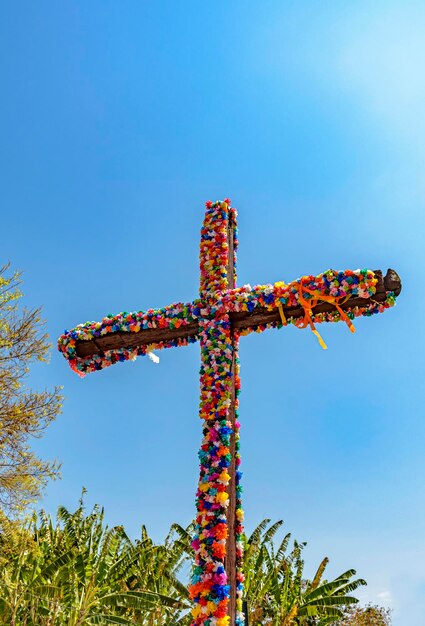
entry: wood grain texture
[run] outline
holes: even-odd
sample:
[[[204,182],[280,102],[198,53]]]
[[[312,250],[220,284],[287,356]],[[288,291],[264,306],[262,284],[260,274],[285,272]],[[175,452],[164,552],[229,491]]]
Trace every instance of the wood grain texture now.
[[[229,470],[230,479],[227,491],[229,498],[229,503],[227,513],[228,536],[227,540],[226,549],[225,567],[227,576],[227,582],[230,586],[230,597],[229,601],[228,614],[230,618],[230,626],[234,626],[236,618],[236,537],[235,529],[236,523],[236,468],[235,455],[236,451],[235,438],[236,406],[235,408],[236,398],[235,380],[236,372],[236,362],[238,346],[232,329],[231,333],[232,353],[231,378],[232,376],[231,399],[231,404],[229,408],[228,416],[233,432],[230,436],[230,445],[229,447],[231,459]],[[229,214],[227,231],[228,253],[228,265],[227,270],[228,288],[234,288],[235,284],[234,249],[234,233],[235,225],[232,219],[232,214]]]

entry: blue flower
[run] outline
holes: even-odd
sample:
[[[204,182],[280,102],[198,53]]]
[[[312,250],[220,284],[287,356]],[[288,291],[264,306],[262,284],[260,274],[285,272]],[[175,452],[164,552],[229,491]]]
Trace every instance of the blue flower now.
[[[212,586],[211,590],[218,598],[223,599],[229,597],[230,593],[230,586],[228,585],[220,585],[216,584]]]

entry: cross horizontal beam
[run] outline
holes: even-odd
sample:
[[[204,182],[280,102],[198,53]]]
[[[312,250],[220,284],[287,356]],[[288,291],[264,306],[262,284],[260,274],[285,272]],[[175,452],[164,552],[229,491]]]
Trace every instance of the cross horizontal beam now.
[[[186,341],[191,338],[195,341],[199,331],[198,320],[176,328],[149,328],[133,333],[119,331],[111,333],[89,340],[76,340],[76,355],[81,358],[89,358],[95,355],[101,355],[108,351],[122,348],[129,349],[160,343],[174,341]],[[401,281],[397,273],[390,268],[384,277],[381,270],[374,270],[375,276],[378,280],[373,298],[351,297],[339,307],[348,312],[356,307],[365,307],[373,301],[378,302],[384,302],[391,291],[397,297],[401,291]],[[271,310],[259,307],[252,312],[232,312],[229,316],[233,330],[241,331],[263,325],[280,323],[280,312],[275,307]],[[287,319],[295,319],[303,317],[305,312],[301,306],[295,306],[282,305],[282,311]],[[330,303],[322,302],[312,309],[313,315],[336,311],[336,307]]]

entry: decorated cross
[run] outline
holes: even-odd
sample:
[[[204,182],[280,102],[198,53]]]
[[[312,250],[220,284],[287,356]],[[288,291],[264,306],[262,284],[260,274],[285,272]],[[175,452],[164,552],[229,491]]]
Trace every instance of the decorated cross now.
[[[149,354],[155,360],[153,349],[182,346],[199,340],[201,348],[200,382],[201,386],[200,417],[203,421],[203,441],[199,452],[200,476],[196,499],[197,513],[193,546],[196,556],[190,593],[193,600],[193,626],[231,626],[243,624],[242,599],[243,590],[242,553],[243,512],[241,506],[238,400],[240,386],[238,354],[238,343],[241,335],[293,324],[299,328],[311,327],[322,347],[327,348],[315,327],[316,323],[344,321],[354,333],[353,319],[358,316],[371,316],[392,306],[401,290],[401,282],[395,271],[389,270],[384,278],[381,271],[360,270],[340,272],[329,270],[317,276],[305,276],[288,284],[281,282],[265,285],[236,287],[237,213],[227,198],[224,202],[207,202],[201,235],[200,256],[200,297],[191,303],[176,303],[164,308],[107,316],[100,322],[88,322],[64,333],[59,339],[58,346],[74,371],[81,376],[121,361],[134,360],[137,356]]]

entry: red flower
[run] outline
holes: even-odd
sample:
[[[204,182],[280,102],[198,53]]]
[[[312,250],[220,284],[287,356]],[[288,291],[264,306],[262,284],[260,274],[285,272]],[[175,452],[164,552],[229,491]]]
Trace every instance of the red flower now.
[[[226,554],[226,546],[222,544],[217,543],[213,543],[212,549],[213,555],[219,559],[224,559],[224,558]]]
[[[226,539],[228,535],[228,532],[227,525],[223,523],[218,523],[220,524],[217,524],[214,530],[216,538],[220,540],[221,539]]]

